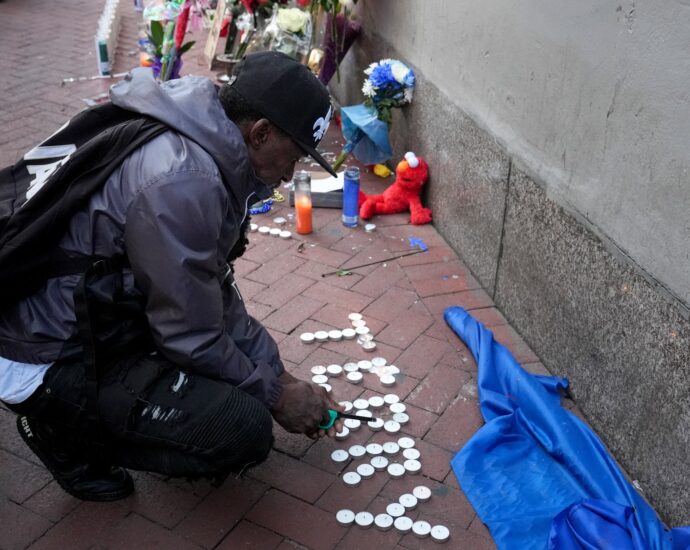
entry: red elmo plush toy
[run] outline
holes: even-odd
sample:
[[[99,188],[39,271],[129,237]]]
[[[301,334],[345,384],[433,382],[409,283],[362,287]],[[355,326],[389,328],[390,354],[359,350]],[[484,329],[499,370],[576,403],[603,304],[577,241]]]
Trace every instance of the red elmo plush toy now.
[[[359,197],[360,211],[360,217],[365,220],[369,219],[376,214],[392,214],[410,210],[410,223],[417,225],[429,223],[432,218],[431,210],[422,206],[420,196],[420,192],[428,177],[428,165],[421,157],[417,157],[413,152],[407,152],[403,160],[396,166],[396,178],[392,185],[385,190],[382,195],[367,195],[361,192]]]

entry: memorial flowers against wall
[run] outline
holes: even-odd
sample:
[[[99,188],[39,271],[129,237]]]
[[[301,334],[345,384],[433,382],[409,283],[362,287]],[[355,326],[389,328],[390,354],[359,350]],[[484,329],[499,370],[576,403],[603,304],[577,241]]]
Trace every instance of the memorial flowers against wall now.
[[[370,65],[364,72],[367,76],[363,83],[362,92],[365,98],[362,104],[341,108],[342,132],[346,142],[333,167],[336,171],[350,154],[364,164],[370,165],[384,162],[392,157],[392,150],[389,139],[389,131],[392,120],[392,109],[404,106],[412,101],[415,84],[415,74],[407,65],[396,59],[384,59]]]
[[[183,44],[191,7],[191,0],[152,0],[146,3],[143,16],[149,23],[148,45],[149,61],[153,69],[155,77],[162,81],[178,78],[182,64],[181,56],[191,48],[195,42],[191,41]]]

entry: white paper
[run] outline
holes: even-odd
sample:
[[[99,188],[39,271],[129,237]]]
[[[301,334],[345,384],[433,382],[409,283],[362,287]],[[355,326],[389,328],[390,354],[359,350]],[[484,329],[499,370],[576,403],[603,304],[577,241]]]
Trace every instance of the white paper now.
[[[344,171],[338,173],[337,178],[329,175],[328,177],[322,178],[311,178],[311,193],[326,193],[331,191],[342,190],[344,186]]]

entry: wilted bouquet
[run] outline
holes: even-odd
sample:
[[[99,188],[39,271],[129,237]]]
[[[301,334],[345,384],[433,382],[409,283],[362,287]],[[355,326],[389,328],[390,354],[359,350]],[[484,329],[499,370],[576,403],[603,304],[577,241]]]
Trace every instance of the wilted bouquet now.
[[[335,171],[341,166],[348,154],[352,153],[363,164],[378,164],[387,160],[393,155],[389,140],[389,128],[392,121],[392,109],[406,105],[412,101],[415,82],[415,74],[409,67],[400,61],[392,59],[384,59],[372,64],[364,71],[367,76],[361,89],[366,99],[363,104],[341,108],[342,124],[342,132],[346,142],[333,167]]]
[[[392,107],[400,107],[412,101],[415,83],[415,73],[402,62],[392,59],[383,59],[377,63],[373,63],[363,72],[369,77],[364,81],[362,92],[366,98],[364,104],[376,109],[378,118],[389,125],[392,119],[391,111]]]

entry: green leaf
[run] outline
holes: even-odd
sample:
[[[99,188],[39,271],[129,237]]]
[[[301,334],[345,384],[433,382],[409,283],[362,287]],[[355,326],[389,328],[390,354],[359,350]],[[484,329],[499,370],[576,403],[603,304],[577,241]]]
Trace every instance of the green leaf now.
[[[352,272],[350,271],[344,270],[340,270],[335,274],[340,277],[352,275]]]
[[[154,46],[154,54],[155,56],[160,57],[162,53],[161,51],[161,47],[159,46]],[[153,45],[153,39],[151,35],[152,34],[147,34],[147,37],[152,46]]]
[[[163,28],[160,22],[152,19],[151,24],[151,40],[155,47],[160,48],[163,42],[164,34]]]
[[[181,47],[178,52],[178,55],[181,55],[189,50],[195,43],[195,41],[190,41],[181,46]]]

